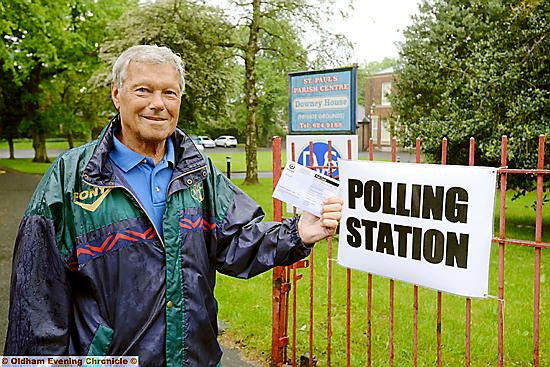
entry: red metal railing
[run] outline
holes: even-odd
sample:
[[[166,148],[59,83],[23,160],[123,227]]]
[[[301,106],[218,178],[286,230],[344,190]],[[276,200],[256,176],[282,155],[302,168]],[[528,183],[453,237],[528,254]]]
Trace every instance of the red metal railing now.
[[[508,169],[507,164],[507,138],[502,136],[501,166],[498,170],[500,202],[498,237],[492,239],[498,246],[498,314],[497,329],[498,351],[497,362],[499,367],[505,365],[505,329],[504,325],[505,283],[505,246],[510,245],[534,247],[533,332],[533,353],[532,366],[541,367],[540,351],[541,301],[541,271],[542,249],[550,249],[550,243],[542,243],[543,213],[543,190],[544,176],[550,174],[550,170],[544,169],[544,157],[545,137],[541,135],[538,142],[538,160],[536,169]],[[315,260],[313,251],[308,259],[286,268],[278,267],[273,271],[273,303],[272,346],[271,362],[273,366],[290,365],[294,366],[315,365],[314,315],[315,299]],[[506,238],[506,205],[507,177],[511,174],[516,174],[536,176],[536,208],[534,241],[513,239]],[[366,354],[366,366],[372,366],[373,342],[373,274],[367,274],[366,304],[366,314],[359,315],[366,318],[366,347],[353,345],[351,340],[352,316],[352,269],[346,269],[345,322],[345,359],[346,366],[352,366],[352,349]],[[298,358],[297,343],[298,328],[297,323],[298,291],[299,281],[303,275],[296,270],[309,266],[309,315],[308,354]],[[325,355],[327,366],[344,364],[333,359],[333,265],[333,245],[331,237],[327,245],[327,281],[326,320],[317,323],[326,327],[326,346],[324,350],[316,350],[320,354]],[[388,330],[388,364],[393,367],[395,360],[395,341],[394,337],[395,319],[395,281],[389,279]],[[419,287],[413,284],[412,327],[412,366],[418,366],[419,336]],[[443,294],[437,291],[435,337],[436,366],[442,366],[444,362],[442,334],[443,326]],[[473,363],[471,354],[472,340],[472,299],[465,298],[465,324],[464,365],[469,366]],[[273,146],[274,187],[278,181],[281,171],[281,138],[274,138]],[[289,311],[288,296],[292,291],[291,324],[291,356],[286,355],[289,341],[288,333]],[[328,166],[316,167],[311,159],[309,163],[310,168],[326,168],[332,173],[335,166],[330,160],[332,146],[329,141]],[[471,137],[469,148],[469,165],[473,166],[475,162],[475,140]],[[282,220],[282,204],[274,199],[274,220]],[[442,139],[441,164],[446,164],[447,156],[447,139]],[[391,148],[391,161],[397,161],[397,142],[393,138]],[[416,163],[421,163],[421,141],[416,139]],[[372,140],[369,145],[369,159],[374,160],[374,150]],[[292,145],[290,159],[295,160],[295,149]],[[351,141],[348,145],[348,159],[351,159]],[[312,142],[309,150],[313,152]]]

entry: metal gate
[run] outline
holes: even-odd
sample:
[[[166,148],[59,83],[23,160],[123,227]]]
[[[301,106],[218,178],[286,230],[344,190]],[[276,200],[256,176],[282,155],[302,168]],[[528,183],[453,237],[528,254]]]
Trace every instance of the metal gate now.
[[[507,136],[502,136],[501,155],[501,166],[498,170],[499,180],[499,222],[493,241],[493,256],[498,260],[490,272],[498,271],[492,287],[499,290],[495,298],[481,301],[446,294],[348,269],[334,269],[333,240],[329,238],[326,245],[326,254],[318,255],[324,244],[318,244],[307,259],[288,267],[278,267],[273,270],[272,311],[272,341],[271,366],[352,366],[405,365],[469,366],[517,364],[536,366],[550,366],[550,349],[548,341],[541,346],[541,340],[550,340],[550,293],[546,285],[541,306],[541,284],[548,283],[542,262],[543,251],[550,249],[550,243],[542,242],[543,216],[543,183],[550,170],[544,168],[545,138],[542,134],[538,140],[538,167],[531,169],[507,169]],[[536,180],[534,241],[506,238],[507,175],[526,175]],[[515,269],[511,268],[507,274],[511,282],[523,282],[526,293],[505,296],[505,252],[527,246],[532,253],[521,252],[532,265],[532,279],[514,279]],[[530,330],[520,330],[518,325],[505,325],[506,315],[510,310],[524,314],[530,319]],[[275,138],[273,142],[273,183],[275,187],[281,173],[281,138]],[[491,350],[480,350],[476,341],[483,337],[476,333],[476,327],[485,327],[495,331],[489,335]],[[444,312],[444,302],[455,304],[454,310],[464,307],[462,315],[450,315]],[[518,360],[514,352],[518,347],[530,349],[530,360]],[[274,199],[274,220],[283,220],[282,203]],[[447,164],[447,139],[442,139],[441,164]],[[475,140],[470,138],[469,165],[474,165]],[[421,141],[416,141],[416,163],[421,163]],[[392,162],[398,161],[395,137],[392,141]],[[514,303],[527,299],[531,306],[518,309]],[[363,331],[352,341],[351,330],[358,328]],[[369,159],[374,160],[372,139],[369,145]],[[397,328],[406,336],[397,340],[395,332]],[[490,306],[481,310],[477,302],[484,302]],[[423,303],[428,305],[428,311],[420,312]],[[296,157],[292,146],[289,160]],[[355,307],[359,299],[364,308]],[[400,299],[407,294],[405,304]],[[329,141],[329,158],[332,145]],[[329,161],[328,171],[333,168]]]

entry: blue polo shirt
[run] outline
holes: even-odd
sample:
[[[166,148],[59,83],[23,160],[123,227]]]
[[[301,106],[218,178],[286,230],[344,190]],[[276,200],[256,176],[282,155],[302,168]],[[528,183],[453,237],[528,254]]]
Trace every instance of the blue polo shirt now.
[[[124,179],[126,180],[134,194],[145,210],[154,224],[161,237],[163,234],[163,228],[162,223],[163,215],[166,204],[166,196],[169,183],[172,177],[174,162],[174,150],[173,143],[169,137],[166,141],[166,151],[164,157],[156,166],[153,159],[142,155],[134,151],[127,147],[114,136],[114,147],[109,153],[109,157],[112,163],[120,169]]]

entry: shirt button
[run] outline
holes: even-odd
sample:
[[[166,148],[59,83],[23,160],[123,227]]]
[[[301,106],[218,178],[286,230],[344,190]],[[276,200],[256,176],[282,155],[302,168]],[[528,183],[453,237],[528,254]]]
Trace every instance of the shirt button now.
[[[143,159],[142,162],[144,164],[148,163],[147,162],[146,159]]]
[[[173,302],[172,301],[168,301],[166,305],[168,309],[169,308],[172,308],[173,306]]]
[[[158,187],[155,187],[155,191],[158,192],[160,192],[160,187],[156,186]]]

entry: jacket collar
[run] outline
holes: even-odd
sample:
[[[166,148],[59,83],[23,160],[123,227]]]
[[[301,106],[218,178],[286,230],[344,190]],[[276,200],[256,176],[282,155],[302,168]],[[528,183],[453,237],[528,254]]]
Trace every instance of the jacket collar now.
[[[175,162],[172,183],[169,189],[169,194],[179,189],[190,186],[202,180],[207,176],[206,163],[204,158],[193,143],[189,136],[179,129],[176,128],[175,132],[168,138],[172,140],[175,151]],[[119,179],[114,172],[112,164],[109,158],[109,151],[113,149],[114,145],[114,132],[120,128],[120,117],[117,113],[110,121],[100,134],[96,147],[83,172],[83,179],[90,184],[98,186],[122,186],[124,181]]]

